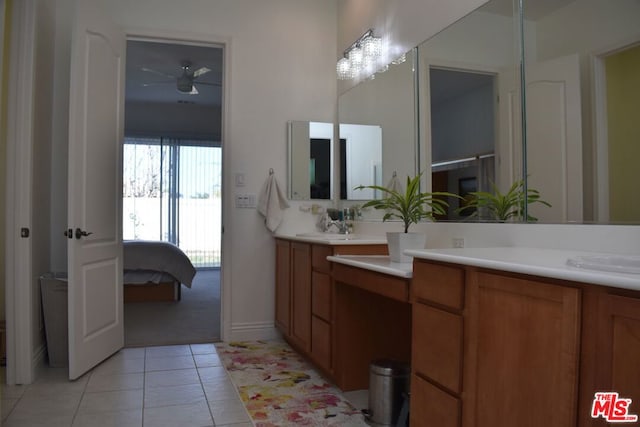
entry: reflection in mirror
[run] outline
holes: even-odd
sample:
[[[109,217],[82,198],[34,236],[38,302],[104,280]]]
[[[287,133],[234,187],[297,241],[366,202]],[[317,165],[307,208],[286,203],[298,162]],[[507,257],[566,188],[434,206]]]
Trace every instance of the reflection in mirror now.
[[[330,199],[331,195],[333,123],[298,121],[289,121],[288,126],[288,152],[289,156],[288,181],[288,195],[291,200]]]
[[[415,55],[413,51],[407,53],[405,62],[398,64],[390,64],[386,72],[376,74],[374,79],[364,81],[339,96],[338,108],[341,140],[349,140],[343,132],[352,132],[355,125],[364,125],[360,129],[367,129],[372,135],[376,133],[381,136],[381,140],[371,138],[363,139],[361,145],[368,145],[368,155],[352,155],[340,156],[343,167],[340,173],[347,178],[344,184],[341,184],[340,199],[365,200],[377,196],[364,190],[353,191],[353,186],[370,184],[358,180],[364,179],[364,175],[353,178],[350,183],[347,176],[354,171],[366,171],[370,182],[375,178],[377,184],[384,185],[390,181],[394,173],[403,180],[407,175],[414,176],[417,170],[417,135],[415,117],[415,106],[414,63]],[[380,167],[373,164],[379,146],[381,150]]]
[[[381,126],[348,124],[341,123],[339,127],[340,141],[340,189],[341,199],[356,200],[368,200],[381,197],[376,191],[369,189],[355,190],[356,186],[362,185],[366,186],[375,185],[379,186],[383,185],[382,180],[382,130]]]
[[[527,50],[525,68],[527,162],[528,186],[540,191],[543,198],[553,204],[551,209],[531,206],[531,213],[542,222],[554,223],[561,222],[640,223],[639,171],[637,164],[640,153],[640,122],[638,114],[640,108],[640,2],[633,0],[599,1],[593,0],[559,0],[552,3],[524,0],[524,12],[527,31],[525,35],[535,48]]]
[[[460,220],[467,218],[456,213],[466,194],[475,191],[492,191],[493,182],[503,191],[509,188],[514,181],[520,178],[520,139],[518,135],[519,123],[519,84],[516,28],[517,16],[512,9],[512,1],[492,0],[420,45],[418,49],[420,61],[419,85],[422,89],[420,100],[420,121],[424,147],[421,169],[426,171],[426,187],[432,191],[445,191],[461,195],[463,199],[451,199],[447,215],[437,219]]]

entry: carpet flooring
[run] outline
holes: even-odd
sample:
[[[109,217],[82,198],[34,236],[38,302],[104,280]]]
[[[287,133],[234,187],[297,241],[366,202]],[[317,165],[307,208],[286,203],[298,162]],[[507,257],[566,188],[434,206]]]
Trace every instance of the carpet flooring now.
[[[182,297],[180,301],[170,302],[154,302],[128,303],[124,305],[124,314],[125,346],[130,347],[181,344],[208,343],[220,341],[220,269],[210,270],[198,270],[195,277],[191,288],[182,287]]]
[[[295,426],[342,426],[346,427],[367,426],[361,412],[334,386],[317,373],[306,361],[285,343],[280,341],[252,341],[242,342],[217,343],[216,348],[221,361],[225,367],[256,427]]]

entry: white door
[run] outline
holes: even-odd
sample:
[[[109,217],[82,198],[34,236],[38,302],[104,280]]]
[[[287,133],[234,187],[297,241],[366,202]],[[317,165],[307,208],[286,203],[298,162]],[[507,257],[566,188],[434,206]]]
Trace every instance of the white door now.
[[[124,341],[122,295],[121,168],[123,130],[125,38],[102,10],[101,0],[76,0],[74,27],[72,39],[70,84],[68,213],[69,331],[69,378],[75,379],[121,348]]]
[[[526,65],[526,114],[528,187],[539,191],[543,199],[551,204],[551,209],[537,204],[530,205],[529,213],[543,222],[553,222],[582,221],[583,217],[582,145],[581,103],[578,54]]]

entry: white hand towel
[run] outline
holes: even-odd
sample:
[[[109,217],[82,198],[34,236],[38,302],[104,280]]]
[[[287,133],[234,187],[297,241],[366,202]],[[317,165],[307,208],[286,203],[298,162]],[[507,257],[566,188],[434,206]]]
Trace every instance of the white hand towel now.
[[[284,194],[281,189],[274,174],[270,174],[264,184],[259,196],[257,209],[260,214],[265,217],[265,225],[272,233],[276,230],[282,221],[283,217],[283,210],[289,207],[289,205]]]
[[[402,187],[402,185],[399,179],[395,173],[394,173],[387,185],[386,188],[390,190],[400,192],[398,193],[403,193],[404,191]]]

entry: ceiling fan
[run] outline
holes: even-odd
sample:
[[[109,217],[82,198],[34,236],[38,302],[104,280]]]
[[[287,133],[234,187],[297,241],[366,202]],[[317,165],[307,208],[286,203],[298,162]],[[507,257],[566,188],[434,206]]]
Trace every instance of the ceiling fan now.
[[[199,85],[220,86],[220,83],[212,83],[197,81],[199,77],[211,71],[212,70],[206,67],[202,67],[194,71],[192,69],[192,63],[186,60],[181,62],[182,73],[178,76],[164,73],[150,68],[142,67],[141,70],[159,75],[171,79],[167,81],[145,83],[141,84],[146,87],[164,84],[175,84],[177,91],[184,94],[195,95],[199,93],[195,85],[196,81]]]

